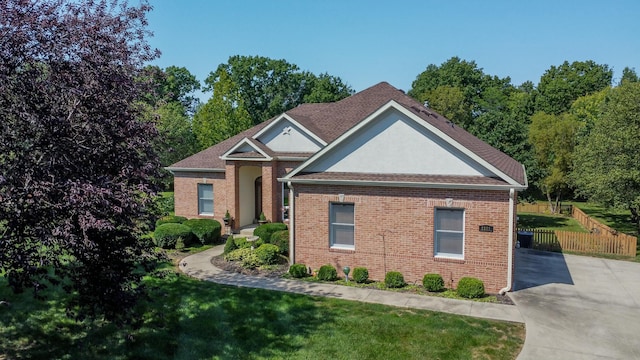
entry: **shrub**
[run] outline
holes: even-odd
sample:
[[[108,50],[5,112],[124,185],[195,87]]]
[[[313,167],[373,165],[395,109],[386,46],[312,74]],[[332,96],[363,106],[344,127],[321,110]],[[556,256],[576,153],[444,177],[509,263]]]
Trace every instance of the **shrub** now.
[[[168,215],[168,216],[164,216],[156,221],[156,227],[157,227],[164,224],[171,223],[178,223],[180,224],[187,220],[187,217]]]
[[[368,280],[369,276],[369,274],[367,268],[361,267],[355,267],[353,271],[352,279],[357,283],[364,283]]]
[[[270,240],[273,233],[277,231],[287,230],[287,225],[283,223],[269,223],[258,226],[254,231],[254,235],[259,237],[266,243],[271,243]]]
[[[457,294],[462,297],[469,298],[477,298],[482,297],[485,293],[484,285],[482,281],[476,278],[468,277],[464,277],[459,280],[457,288]]]
[[[444,282],[443,277],[438,274],[432,273],[430,274],[425,274],[423,278],[423,285],[426,290],[432,292],[439,292],[444,290]]]
[[[328,264],[326,265],[321,266],[317,274],[317,278],[320,280],[327,281],[335,281],[337,278],[337,273],[336,268],[331,265]]]
[[[230,261],[237,261],[241,262],[242,266],[245,268],[252,269],[258,267],[260,263],[255,251],[248,248],[240,248],[242,249],[237,249],[230,252],[224,256],[225,260]]]
[[[269,243],[274,245],[278,247],[281,254],[287,254],[289,249],[289,230],[281,230],[273,233],[271,236]]]
[[[194,234],[202,244],[210,244],[217,243],[220,238],[222,225],[216,220],[210,219],[190,219],[183,222],[182,224],[191,228],[191,229]]]
[[[279,251],[278,247],[272,244],[263,244],[254,251],[261,265],[268,265],[277,263],[279,259]]]
[[[186,246],[182,237],[179,237],[176,242],[175,247],[176,250],[183,250]]]
[[[158,196],[155,201],[161,214],[164,216],[170,215],[169,214],[174,211],[174,197],[173,192],[169,193],[165,193],[161,195]]]
[[[291,265],[289,269],[289,273],[292,277],[297,278],[302,278],[307,276],[308,274],[306,265],[297,263],[292,265]]]
[[[156,245],[166,249],[171,248],[175,248],[178,238],[182,238],[184,246],[189,246],[195,242],[195,238],[190,228],[187,226],[177,223],[165,223],[157,227],[154,232],[154,237]]]
[[[229,235],[227,238],[224,249],[224,254],[227,254],[238,248],[235,243],[235,241],[233,235]]]
[[[406,284],[403,275],[399,272],[395,271],[391,271],[385,274],[385,285],[389,288],[401,288],[405,286]]]
[[[248,242],[246,238],[247,237],[238,237],[234,239],[237,248],[250,248],[252,245],[252,243]]]

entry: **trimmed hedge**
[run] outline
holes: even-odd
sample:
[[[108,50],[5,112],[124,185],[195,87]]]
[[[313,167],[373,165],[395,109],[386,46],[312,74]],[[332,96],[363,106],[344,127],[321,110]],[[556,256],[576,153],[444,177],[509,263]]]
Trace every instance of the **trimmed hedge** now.
[[[479,298],[484,296],[485,292],[484,285],[482,281],[476,278],[468,277],[464,277],[459,280],[457,288],[457,294],[462,297],[469,298]]]
[[[281,254],[287,254],[289,249],[289,230],[281,230],[273,233],[271,236],[269,243],[274,245],[278,247]]]
[[[287,230],[287,225],[283,223],[268,223],[259,226],[255,229],[253,235],[260,237],[265,243],[271,243],[272,234],[278,231]]]
[[[367,268],[363,267],[355,267],[353,271],[352,279],[357,283],[364,283],[368,281],[369,275]]]
[[[277,246],[272,244],[264,244],[255,249],[255,253],[261,265],[267,265],[276,264],[280,258],[279,254],[279,250]]]
[[[256,252],[249,248],[240,248],[242,249],[237,249],[230,252],[224,256],[225,260],[230,261],[240,261],[243,267],[249,269],[253,269],[260,266],[260,262],[257,256]]]
[[[164,224],[171,223],[178,223],[180,224],[187,220],[187,217],[169,215],[161,218],[157,220],[155,225],[157,227]]]
[[[444,285],[444,281],[441,275],[433,273],[429,274],[425,274],[423,278],[423,285],[426,290],[432,292],[439,292],[445,289]]]
[[[320,280],[327,281],[335,281],[337,278],[337,273],[336,268],[331,265],[327,264],[328,265],[322,265],[317,274],[317,278]]]
[[[218,242],[220,238],[222,225],[216,220],[210,219],[190,219],[183,222],[182,224],[186,226],[190,227],[195,236],[197,237],[201,244],[213,244]]]
[[[183,241],[182,246],[189,246],[197,241],[191,230],[191,228],[182,224],[176,223],[167,223],[157,226],[154,232],[154,237],[156,245],[166,249],[175,248],[178,238],[182,238]]]
[[[389,288],[401,288],[405,286],[406,284],[403,275],[399,272],[395,271],[391,271],[385,274],[385,285]]]
[[[308,274],[306,265],[297,263],[292,265],[291,265],[289,269],[289,274],[294,278],[302,278],[307,276]]]
[[[224,254],[227,254],[234,250],[235,250],[238,248],[235,242],[233,235],[229,235],[227,238],[224,249]]]

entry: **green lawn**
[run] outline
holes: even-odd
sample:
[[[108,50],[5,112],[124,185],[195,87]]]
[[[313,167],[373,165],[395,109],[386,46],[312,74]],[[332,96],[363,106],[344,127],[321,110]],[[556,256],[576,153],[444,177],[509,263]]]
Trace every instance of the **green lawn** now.
[[[638,231],[635,225],[631,221],[631,215],[629,210],[612,209],[608,209],[602,206],[593,203],[579,202],[571,202],[573,205],[578,207],[588,215],[608,226],[624,233],[634,236],[638,236]]]
[[[580,232],[587,232],[587,230],[581,226],[579,222],[569,216],[545,214],[527,213],[517,213],[518,218],[517,227],[520,228],[534,228],[552,230],[556,230]]]
[[[153,299],[141,306],[140,328],[121,328],[98,321],[75,322],[66,318],[60,302],[63,297],[60,293],[52,293],[49,302],[34,301],[29,294],[14,295],[9,292],[4,279],[0,280],[0,299],[11,302],[11,306],[0,308],[0,358],[63,359],[325,359],[514,359],[520,351],[524,337],[524,325],[478,319],[441,313],[397,308],[379,305],[261,290],[231,287],[195,280],[176,273],[169,266],[164,277],[156,276],[146,278]]]

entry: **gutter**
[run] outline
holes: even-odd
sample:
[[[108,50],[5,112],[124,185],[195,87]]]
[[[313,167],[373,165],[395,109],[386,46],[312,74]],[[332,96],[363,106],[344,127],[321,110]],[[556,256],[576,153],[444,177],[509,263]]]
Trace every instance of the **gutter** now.
[[[294,240],[295,236],[295,200],[293,184],[290,182],[288,182],[289,190],[289,262],[292,266],[295,262],[295,244]]]
[[[336,185],[359,186],[386,187],[428,188],[464,189],[479,190],[524,190],[528,187],[522,185],[516,186],[512,184],[499,185],[479,184],[449,183],[414,182],[400,181],[379,181],[357,180],[331,180],[325,179],[321,180],[315,179],[293,179],[285,177],[283,178],[278,178],[277,181],[302,184],[323,185]]]
[[[225,169],[215,168],[190,168],[170,167],[165,167],[164,169],[173,173],[180,172],[197,172],[201,173],[206,172],[206,173],[213,172],[223,172],[227,171]]]
[[[514,233],[514,203],[515,191],[512,187],[509,192],[509,208],[508,243],[508,266],[507,281],[507,285],[499,291],[499,295],[503,295],[507,292],[512,290],[513,276],[513,271]]]

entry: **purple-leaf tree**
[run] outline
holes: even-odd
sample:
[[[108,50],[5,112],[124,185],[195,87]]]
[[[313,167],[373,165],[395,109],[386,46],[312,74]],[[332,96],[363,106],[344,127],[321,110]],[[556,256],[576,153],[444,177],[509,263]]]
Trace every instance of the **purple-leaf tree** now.
[[[116,320],[128,311],[141,294],[140,281],[146,267],[154,261],[151,241],[140,240],[152,215],[159,164],[149,142],[157,133],[152,123],[140,121],[138,103],[149,86],[139,80],[144,65],[157,56],[157,50],[150,49],[146,42],[146,14],[151,8],[145,3],[133,8],[121,1],[5,0],[0,2],[0,270],[16,292],[31,288],[38,297],[47,286],[58,285],[74,295],[69,307],[75,314],[104,316]]]

